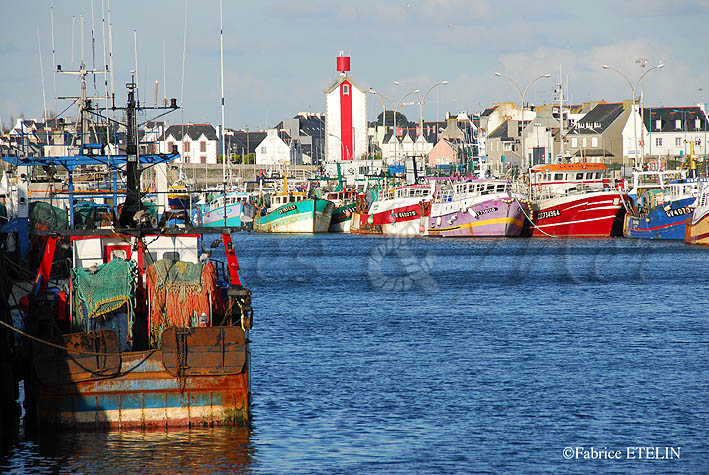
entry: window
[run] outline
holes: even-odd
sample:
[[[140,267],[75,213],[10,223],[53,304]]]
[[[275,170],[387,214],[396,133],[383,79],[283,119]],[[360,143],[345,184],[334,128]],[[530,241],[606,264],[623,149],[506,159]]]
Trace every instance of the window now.
[[[167,142],[167,148],[166,153],[172,153],[174,145],[175,144],[171,141]]]
[[[343,84],[343,95],[349,95],[350,93],[350,88],[349,84]]]
[[[563,174],[561,173],[556,173],[554,176],[554,180],[557,181],[562,181],[563,179]]]
[[[263,146],[265,147],[261,147],[261,153],[264,154],[266,153],[267,147]]]
[[[701,125],[701,122],[699,118],[695,119],[695,130],[696,130],[700,129]]]
[[[584,174],[582,173],[577,173],[576,176],[576,180],[583,180]]]
[[[682,144],[682,138],[680,137],[676,137],[675,140],[675,146],[681,146]]]
[[[662,126],[661,125],[662,120],[658,119],[655,121],[655,125],[656,129],[661,130]]]
[[[206,155],[201,155],[200,158],[200,163],[205,164],[206,164]]]
[[[200,144],[200,152],[204,153],[206,152],[206,148],[207,144],[205,141],[201,141]]]
[[[592,137],[591,142],[591,146],[594,147],[598,147],[598,137]]]
[[[572,137],[571,142],[571,146],[575,148],[576,147],[578,147],[578,139],[576,137]]]
[[[188,153],[190,152],[190,142],[186,141],[184,141],[183,144],[183,152]]]
[[[656,138],[655,143],[656,146],[662,146],[662,138]]]
[[[677,129],[681,129],[681,121],[680,119],[676,119],[675,122],[675,128]]]

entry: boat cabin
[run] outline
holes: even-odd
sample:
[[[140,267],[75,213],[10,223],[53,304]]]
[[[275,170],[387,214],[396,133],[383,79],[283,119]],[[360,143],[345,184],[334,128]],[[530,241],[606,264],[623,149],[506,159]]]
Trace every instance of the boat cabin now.
[[[381,200],[396,199],[405,199],[410,198],[427,199],[431,197],[431,185],[408,185],[405,186],[389,189],[380,197]]]
[[[358,193],[352,189],[340,190],[342,191],[330,192],[326,193],[325,199],[331,201],[335,203],[345,203],[354,202]]]
[[[507,193],[511,192],[511,182],[502,180],[477,180],[473,181],[458,182],[445,185],[436,195],[436,199],[440,201],[451,201],[455,199],[462,199],[468,197],[473,197],[485,195]]]
[[[533,193],[567,194],[573,190],[579,191],[600,190],[609,186],[606,176],[607,169],[606,166],[600,163],[578,163],[568,164],[559,164],[539,165],[530,169],[530,183]]]
[[[271,205],[274,209],[286,204],[299,202],[308,199],[307,193],[303,192],[290,192],[271,196]]]

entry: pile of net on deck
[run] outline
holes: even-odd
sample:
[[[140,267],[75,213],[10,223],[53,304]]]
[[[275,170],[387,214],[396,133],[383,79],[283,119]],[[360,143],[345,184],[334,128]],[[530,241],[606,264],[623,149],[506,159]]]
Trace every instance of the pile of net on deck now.
[[[54,230],[67,228],[68,222],[67,211],[42,201],[30,202],[29,211],[29,220],[30,222],[36,230]]]
[[[221,312],[223,304],[220,291],[217,285],[216,271],[212,263],[192,263],[162,259],[147,268],[145,274],[146,286],[148,291],[150,344],[155,348],[160,347],[162,331],[169,326],[190,327],[200,326],[200,316],[205,315],[207,320],[203,324],[211,323],[212,311]]]
[[[72,273],[72,301],[74,317],[72,321],[73,331],[89,331],[103,329],[113,329],[117,334],[121,352],[130,349],[132,341],[132,329],[134,318],[135,295],[137,272],[136,263],[115,258],[105,264],[84,268],[73,268]]]

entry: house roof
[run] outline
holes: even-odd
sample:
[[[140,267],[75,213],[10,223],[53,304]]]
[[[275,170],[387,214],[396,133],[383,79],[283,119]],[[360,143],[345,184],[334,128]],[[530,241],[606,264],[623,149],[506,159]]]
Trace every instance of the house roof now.
[[[197,140],[202,134],[209,140],[218,140],[216,130],[209,124],[176,124],[178,125],[173,125],[167,128],[159,140],[164,140],[171,135],[177,140],[181,140],[185,137],[188,137],[192,140]]]
[[[601,134],[625,111],[623,103],[599,103],[578,121],[575,127],[566,134],[568,135]]]
[[[517,139],[518,135],[517,133],[513,134],[510,132],[514,129],[511,128],[515,126],[519,127],[519,123],[525,126],[531,122],[529,121],[520,121],[508,119],[498,126],[492,133],[488,135],[488,139],[495,138],[499,138],[504,141]]]
[[[413,127],[411,128],[403,128],[402,135],[397,137],[400,142],[404,140],[405,136],[407,136],[414,142],[416,142],[418,138],[417,131],[417,127]],[[428,130],[426,125],[424,122],[423,133],[424,139],[429,143],[435,143],[436,137],[435,128],[434,126],[434,130]],[[388,143],[392,136],[392,131],[388,130],[384,137],[382,141],[384,143]]]
[[[298,120],[299,131],[300,135],[305,135],[313,137],[318,137],[324,134],[325,122],[324,118],[310,115],[306,117],[297,114],[292,120]],[[286,121],[282,121],[275,127],[278,129],[286,129]]]
[[[267,136],[267,131],[251,131],[226,129],[230,133],[224,137],[229,146],[234,148],[239,154],[243,149],[247,153],[255,153],[258,146]],[[285,141],[290,141],[290,136],[285,128],[278,130],[278,136]]]
[[[331,85],[331,86],[324,90],[324,94],[328,94],[338,87],[339,87],[342,82],[347,81],[354,87],[358,89],[360,92],[365,93],[365,90],[358,86],[354,81],[351,75],[340,75],[337,81]]]
[[[495,111],[498,106],[496,104],[496,106],[488,108],[485,109],[481,115],[481,117],[486,117],[490,115]]]
[[[652,132],[682,132],[686,130],[687,132],[702,131],[707,130],[707,119],[705,115],[699,107],[694,106],[692,107],[675,107],[647,108],[643,109],[643,121],[646,129]],[[660,120],[660,128],[657,127],[657,120]],[[698,128],[695,120],[699,119]],[[678,125],[676,120],[680,120]]]

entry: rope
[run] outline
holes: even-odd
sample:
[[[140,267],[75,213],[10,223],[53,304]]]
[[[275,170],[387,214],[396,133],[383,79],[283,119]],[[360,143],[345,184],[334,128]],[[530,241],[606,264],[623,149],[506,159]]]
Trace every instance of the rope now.
[[[520,208],[525,216],[532,225],[533,226],[548,237],[556,238],[559,236],[556,236],[549,234],[537,226],[527,214],[522,205],[519,201],[517,197],[515,199],[520,207]]]
[[[0,324],[17,333],[30,339],[57,349],[63,350],[69,353],[73,353],[89,355],[100,356],[115,356],[120,354],[118,353],[109,353],[91,352],[78,350],[59,345],[53,343],[31,335],[24,332],[5,322],[0,319]]]

